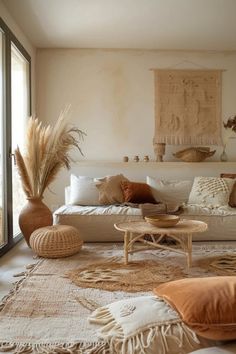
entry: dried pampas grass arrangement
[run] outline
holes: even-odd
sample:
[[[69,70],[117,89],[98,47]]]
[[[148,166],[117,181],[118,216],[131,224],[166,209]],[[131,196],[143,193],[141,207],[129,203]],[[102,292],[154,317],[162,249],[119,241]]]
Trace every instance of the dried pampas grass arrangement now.
[[[28,198],[42,198],[45,190],[53,181],[61,168],[65,167],[69,170],[72,159],[69,154],[70,150],[75,146],[83,156],[79,143],[84,137],[85,133],[76,127],[68,127],[67,119],[69,107],[60,114],[55,126],[43,126],[41,122],[36,118],[30,118],[28,122],[26,140],[26,146],[25,153],[23,156],[18,146],[15,152],[15,158],[19,174],[21,178],[23,190]]]

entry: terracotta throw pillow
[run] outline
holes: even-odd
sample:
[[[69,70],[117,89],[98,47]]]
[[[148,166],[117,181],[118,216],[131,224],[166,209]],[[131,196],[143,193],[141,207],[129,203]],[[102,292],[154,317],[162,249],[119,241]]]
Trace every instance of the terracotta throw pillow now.
[[[182,279],[163,284],[154,289],[154,293],[159,297],[163,298],[167,302],[177,311],[185,324],[187,325],[199,335],[206,338],[216,340],[236,340],[236,276],[223,276],[219,277]]]
[[[236,207],[236,182],[235,180],[234,186],[230,195],[229,201],[229,205],[234,208]],[[229,178],[236,179],[236,174],[223,173],[219,176],[222,178]]]
[[[102,179],[100,179],[96,186],[99,192],[99,200],[100,204],[107,205],[112,204],[123,203],[124,199],[123,193],[120,184],[123,181],[128,181],[128,179],[121,174],[114,176],[108,176]]]
[[[152,194],[150,186],[145,183],[130,182],[126,181],[127,182],[121,182],[121,188],[123,192],[125,202],[138,203],[150,203],[157,204],[156,200],[155,199]]]

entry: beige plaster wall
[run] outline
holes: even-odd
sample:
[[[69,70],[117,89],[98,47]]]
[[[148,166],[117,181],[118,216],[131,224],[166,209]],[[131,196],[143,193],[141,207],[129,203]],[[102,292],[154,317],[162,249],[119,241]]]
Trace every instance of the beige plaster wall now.
[[[166,68],[170,67],[183,68],[195,68],[200,67],[226,69],[223,73],[222,110],[222,120],[236,113],[236,53],[196,52],[171,52],[128,50],[38,49],[37,54],[37,114],[44,122],[53,123],[56,119],[61,109],[68,103],[72,105],[70,121],[86,132],[87,136],[81,146],[85,156],[83,159],[77,152],[75,160],[98,161],[102,160],[121,161],[123,156],[127,155],[132,159],[134,155],[139,155],[141,160],[145,154],[154,159],[152,142],[154,127],[154,85],[153,74],[150,68]],[[48,193],[45,199],[50,207],[54,209],[63,202],[63,194],[64,186],[69,183],[69,172],[62,171],[50,189],[56,194]],[[101,164],[99,172],[91,162],[89,172],[95,176],[97,171],[100,175],[115,173],[109,163],[104,169]],[[236,161],[236,140],[230,140],[227,149],[228,158],[232,161]],[[167,146],[166,161],[174,160],[172,152],[183,148],[179,146]],[[79,163],[72,166],[72,171],[78,174],[88,173]],[[148,175],[148,165],[142,164],[139,171],[135,172],[137,180],[145,175],[144,171],[146,165]],[[165,177],[176,178],[176,165],[173,171],[171,167],[166,170]],[[211,159],[217,161],[223,147],[216,147],[218,153]],[[187,172],[183,170],[183,178],[187,178],[186,173],[191,171],[190,167]],[[206,173],[211,174],[211,169],[209,165]],[[181,166],[177,177],[180,177]],[[119,165],[115,169],[118,173]],[[151,171],[156,171],[154,166]],[[216,174],[213,169],[212,174]]]
[[[3,0],[0,0],[0,15],[4,21],[20,42],[31,57],[31,64],[32,86],[32,113],[36,112],[35,111],[35,67],[36,53],[36,49],[18,25],[17,22],[11,15],[6,8],[2,1]]]
[[[87,136],[82,146],[86,160],[104,160],[121,161],[123,155],[127,155],[133,159],[134,155],[154,157],[152,142],[154,127],[154,92],[153,73],[149,68],[166,68],[170,67],[183,68],[195,68],[200,67],[226,69],[223,73],[222,110],[222,118],[225,119],[236,112],[236,102],[235,98],[236,86],[236,53],[196,52],[163,52],[157,51],[123,50],[43,49],[38,49],[37,54],[37,116],[46,122],[53,123],[61,110],[68,103],[72,105],[70,121],[86,132]],[[236,140],[230,140],[227,151],[230,160],[236,161]],[[172,153],[182,147],[167,147],[167,160],[173,160]],[[222,149],[221,146],[212,160],[218,160]],[[82,159],[78,154],[77,158]]]

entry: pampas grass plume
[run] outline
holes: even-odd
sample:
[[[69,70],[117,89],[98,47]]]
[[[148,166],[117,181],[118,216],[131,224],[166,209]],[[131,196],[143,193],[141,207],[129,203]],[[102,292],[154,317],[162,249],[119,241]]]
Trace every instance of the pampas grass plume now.
[[[60,115],[54,127],[49,125],[45,126],[36,118],[30,118],[28,122],[26,137],[25,152],[24,157],[21,152],[18,146],[15,152],[16,162],[21,180],[23,190],[28,198],[37,197],[42,198],[45,190],[55,179],[59,171],[64,167],[69,169],[72,160],[70,156],[70,152],[73,147],[77,148],[83,156],[79,143],[86,134],[76,127],[68,127],[66,119],[69,108],[66,108]]]

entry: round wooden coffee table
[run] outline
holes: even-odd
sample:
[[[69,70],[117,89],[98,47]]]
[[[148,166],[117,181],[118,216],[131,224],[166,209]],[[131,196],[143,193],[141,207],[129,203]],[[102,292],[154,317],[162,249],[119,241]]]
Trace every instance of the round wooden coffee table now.
[[[114,224],[114,227],[118,230],[124,232],[124,258],[125,264],[128,264],[128,255],[137,252],[149,249],[164,249],[169,250],[186,255],[187,259],[187,263],[188,267],[191,267],[192,259],[192,233],[203,232],[207,230],[207,224],[201,221],[193,220],[181,219],[175,227],[161,228],[152,225],[144,221],[132,221]],[[176,241],[179,247],[179,248],[169,246],[161,243],[165,235]],[[136,248],[134,246],[135,242],[141,242],[143,245],[143,247]],[[150,241],[145,236],[150,235]]]

